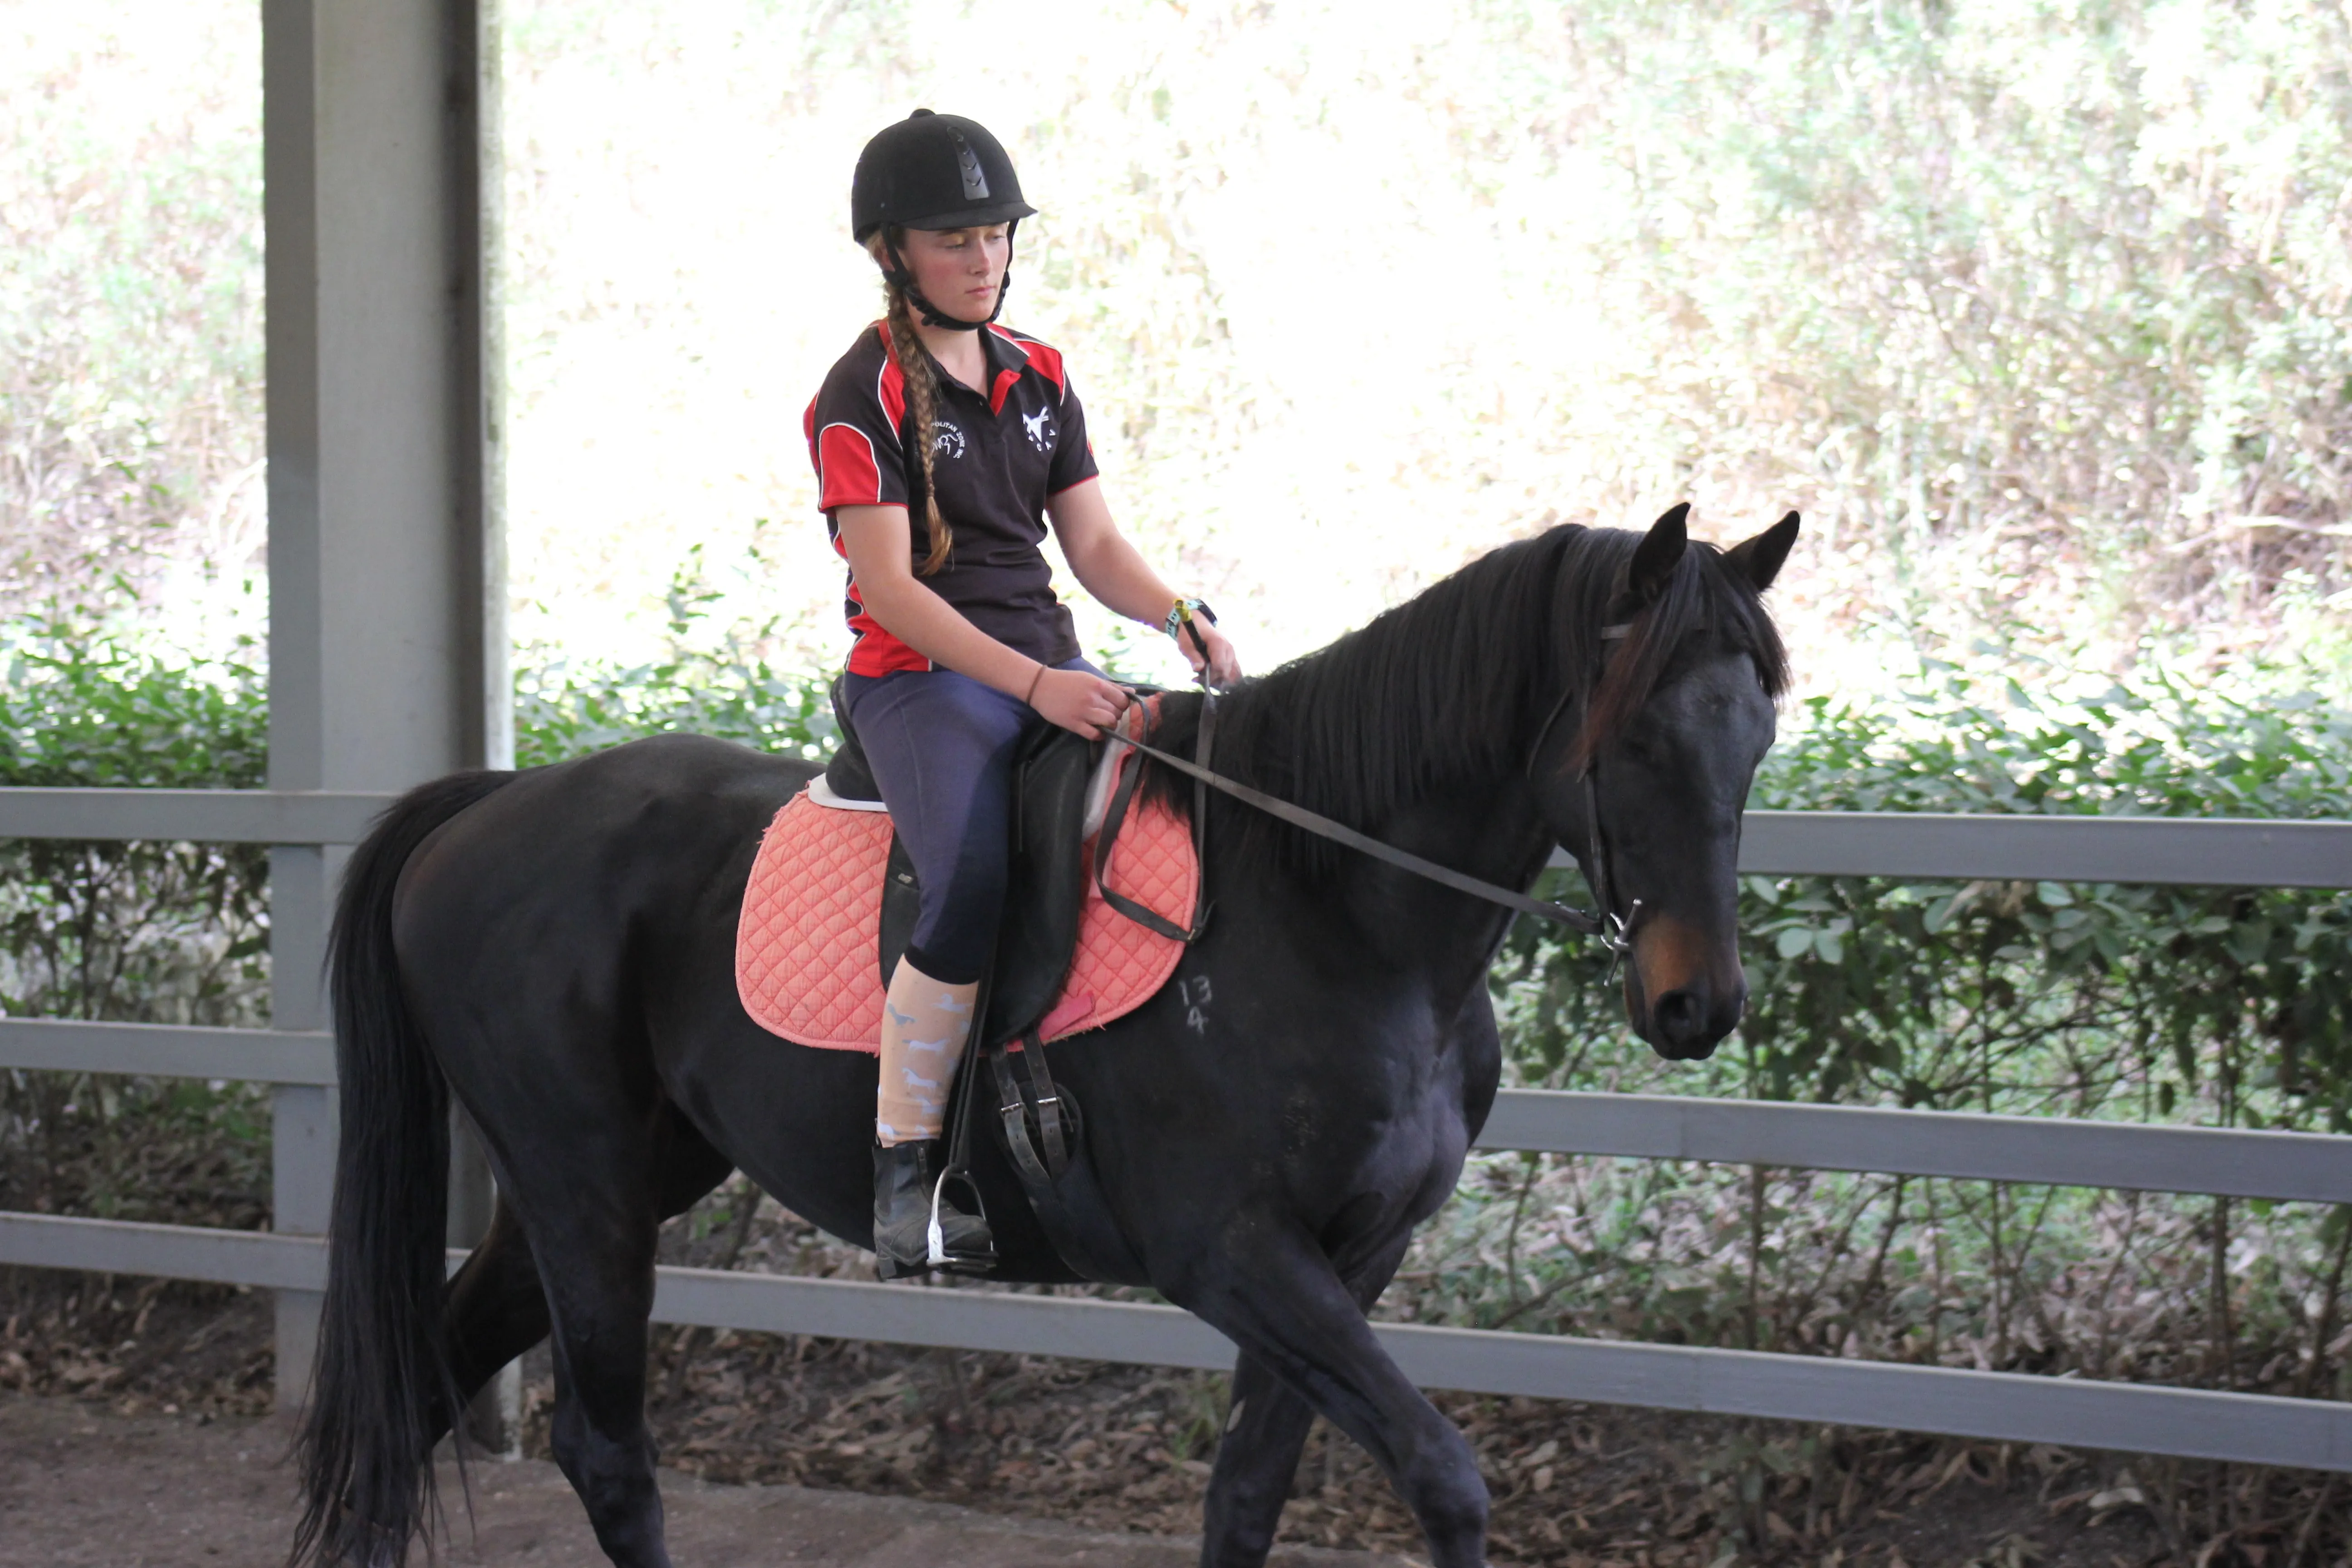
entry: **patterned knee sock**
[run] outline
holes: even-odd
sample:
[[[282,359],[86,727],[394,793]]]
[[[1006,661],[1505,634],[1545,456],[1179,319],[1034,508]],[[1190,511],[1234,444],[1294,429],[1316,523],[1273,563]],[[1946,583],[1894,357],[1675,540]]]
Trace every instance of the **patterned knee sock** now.
[[[880,1079],[877,1094],[877,1137],[883,1146],[939,1137],[943,1130],[949,1088],[971,1028],[978,984],[950,985],[922,973],[902,957],[887,989],[880,1044]]]

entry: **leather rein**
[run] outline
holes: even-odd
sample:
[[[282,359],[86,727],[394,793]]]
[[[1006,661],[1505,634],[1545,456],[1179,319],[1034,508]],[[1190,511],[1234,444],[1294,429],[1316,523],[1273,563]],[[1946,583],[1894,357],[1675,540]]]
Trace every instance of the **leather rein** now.
[[[1208,684],[1207,647],[1196,627],[1185,625],[1204,661],[1200,676],[1203,699],[1194,760],[1189,760],[1110,730],[1104,738],[1139,752],[1194,779],[1193,830],[1202,887],[1189,931],[1108,888],[1106,879],[1108,850],[1141,777],[1140,768],[1120,784],[1097,838],[1089,872],[1099,892],[1114,909],[1160,934],[1189,942],[1198,938],[1207,921],[1204,790],[1213,788],[1293,826],[1454,890],[1596,937],[1619,958],[1628,951],[1642,906],[1637,899],[1622,917],[1617,912],[1597,789],[1597,763],[1588,763],[1581,775],[1587,815],[1588,858],[1598,910],[1586,910],[1543,900],[1473,877],[1380,841],[1351,827],[1211,771],[1216,696]],[[1572,687],[1556,701],[1529,753],[1528,772],[1576,694]],[[1605,643],[1627,637],[1631,622],[1604,626],[1599,635]]]

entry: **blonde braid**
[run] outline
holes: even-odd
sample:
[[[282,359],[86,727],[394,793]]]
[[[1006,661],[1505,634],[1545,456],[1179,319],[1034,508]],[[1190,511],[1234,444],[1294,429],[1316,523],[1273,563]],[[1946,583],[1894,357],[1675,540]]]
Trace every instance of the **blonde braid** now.
[[[952,533],[938,505],[935,480],[935,426],[937,389],[929,357],[917,332],[905,288],[886,280],[887,317],[892,349],[905,384],[922,480],[924,517],[929,545],[917,573],[933,576],[948,563],[952,545]],[[868,240],[868,248],[887,268],[889,263],[882,235]]]

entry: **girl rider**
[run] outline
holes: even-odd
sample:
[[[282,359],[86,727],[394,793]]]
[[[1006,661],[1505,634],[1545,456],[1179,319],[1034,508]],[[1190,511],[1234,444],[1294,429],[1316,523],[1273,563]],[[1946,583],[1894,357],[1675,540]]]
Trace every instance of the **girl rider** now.
[[[867,142],[852,180],[853,234],[881,268],[888,309],[831,369],[805,422],[831,536],[850,567],[845,612],[856,639],[843,680],[844,704],[920,880],[920,916],[887,989],[877,1113],[875,1242],[883,1278],[923,1270],[947,1090],[965,1044],[1006,888],[1012,760],[1024,733],[1048,721],[1093,740],[1119,717],[1129,695],[1084,660],[1039,549],[1048,519],[1080,584],[1116,612],[1170,632],[1205,606],[1173,593],[1118,531],[1101,492],[1079,403],[1055,349],[994,323],[1004,300],[1016,223],[1032,214],[1000,142],[974,121],[920,109]],[[983,1220],[942,1205],[943,1244],[951,1255],[986,1255],[991,1241]],[[1227,685],[1239,677],[1232,645],[1201,615],[1211,679]],[[1197,669],[1203,661],[1187,638],[1178,639]]]

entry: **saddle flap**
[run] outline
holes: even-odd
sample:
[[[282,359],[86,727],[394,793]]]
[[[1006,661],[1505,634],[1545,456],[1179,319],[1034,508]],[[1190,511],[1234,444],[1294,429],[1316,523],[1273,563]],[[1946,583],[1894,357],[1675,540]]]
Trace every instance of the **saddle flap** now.
[[[1012,854],[1005,910],[982,1038],[986,1042],[1012,1038],[1038,1023],[1053,1006],[1077,946],[1085,904],[1086,864],[1082,834],[1095,747],[1082,737],[1055,726],[1044,726],[1024,741],[1016,766]]]
[[[920,885],[910,855],[899,835],[893,829],[886,866],[879,910],[877,952],[881,982],[887,989],[891,975],[908,945],[920,914]]]

